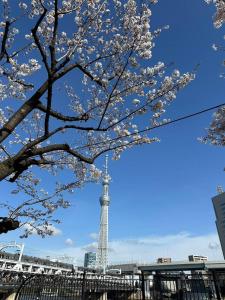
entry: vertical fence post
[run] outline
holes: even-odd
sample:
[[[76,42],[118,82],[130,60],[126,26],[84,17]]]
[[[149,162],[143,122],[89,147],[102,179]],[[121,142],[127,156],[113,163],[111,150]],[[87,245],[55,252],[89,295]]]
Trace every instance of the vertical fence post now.
[[[214,271],[212,271],[212,275],[215,288],[216,295],[218,300],[221,300],[220,291],[219,285],[217,281],[217,280],[216,272]]]
[[[175,285],[177,298],[178,300],[182,300],[184,298],[183,295],[183,290],[181,278],[175,278]]]
[[[145,293],[145,282],[144,271],[141,271],[141,284],[142,296],[142,300],[146,300]]]
[[[86,271],[84,271],[82,280],[82,284],[81,299],[84,300],[85,300],[85,285],[86,275]]]

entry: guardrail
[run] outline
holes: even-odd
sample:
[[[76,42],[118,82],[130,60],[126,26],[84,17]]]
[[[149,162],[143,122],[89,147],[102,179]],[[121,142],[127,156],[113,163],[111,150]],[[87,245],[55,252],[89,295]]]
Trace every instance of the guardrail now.
[[[225,272],[218,272],[216,271],[208,273],[205,271],[201,273],[194,273],[188,272],[184,273],[161,273],[152,275],[145,273],[137,275],[120,275],[114,276],[94,274],[88,274],[84,272],[82,276],[79,274],[75,274],[68,276],[39,274],[30,276],[21,274],[0,274],[0,289],[4,287],[14,286],[17,291],[16,300],[70,300],[86,300],[90,299],[95,300],[160,300],[168,299],[187,300],[217,300],[225,300]]]

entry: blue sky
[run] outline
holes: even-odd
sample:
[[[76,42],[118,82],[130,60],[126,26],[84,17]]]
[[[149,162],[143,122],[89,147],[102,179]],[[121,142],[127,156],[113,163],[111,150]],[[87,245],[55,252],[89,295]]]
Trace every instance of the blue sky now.
[[[207,255],[212,259],[222,258],[215,226],[215,218],[211,199],[216,193],[216,187],[220,185],[224,186],[225,175],[223,170],[225,166],[225,153],[223,148],[215,147],[199,143],[197,138],[205,134],[205,129],[210,123],[212,116],[212,111],[197,117],[152,131],[152,135],[160,138],[161,142],[132,149],[123,154],[119,161],[110,161],[110,172],[112,179],[110,188],[111,202],[109,216],[110,227],[109,232],[112,250],[110,256],[112,260],[155,260],[157,255],[168,256],[179,259],[184,258],[193,253]],[[163,32],[157,41],[153,54],[153,61],[174,62],[174,67],[184,72],[191,71],[199,64],[196,80],[178,94],[177,101],[168,109],[168,117],[174,118],[225,102],[224,80],[218,77],[222,70],[223,53],[215,52],[211,47],[213,43],[221,44],[224,30],[217,30],[213,28],[212,16],[214,12],[213,7],[206,5],[203,0],[161,0],[153,9],[152,28],[164,25],[170,25],[170,29]],[[90,184],[69,197],[73,204],[69,210],[62,210],[58,213],[63,223],[57,227],[62,232],[53,237],[42,239],[36,236],[25,240],[27,252],[37,255],[45,255],[46,251],[55,255],[66,253],[75,257],[77,261],[81,262],[84,251],[95,242],[89,235],[98,232],[100,212],[99,197],[101,193],[101,184]],[[15,231],[0,237],[2,241],[19,240],[19,232]],[[74,241],[74,245],[67,246],[64,241],[68,238]],[[99,159],[97,166],[102,167],[103,160]]]

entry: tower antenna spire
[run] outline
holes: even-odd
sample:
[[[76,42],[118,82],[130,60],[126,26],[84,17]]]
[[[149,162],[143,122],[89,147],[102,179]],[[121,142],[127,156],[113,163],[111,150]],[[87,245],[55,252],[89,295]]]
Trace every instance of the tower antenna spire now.
[[[102,269],[102,270],[104,274],[108,264],[108,210],[110,202],[109,191],[109,186],[111,178],[110,177],[108,173],[108,156],[107,154],[105,158],[104,173],[102,177],[102,185],[103,187],[102,194],[99,200],[100,200],[101,209],[100,224],[99,238],[98,242],[97,261],[97,266]]]
[[[105,157],[105,175],[108,175],[108,153]]]

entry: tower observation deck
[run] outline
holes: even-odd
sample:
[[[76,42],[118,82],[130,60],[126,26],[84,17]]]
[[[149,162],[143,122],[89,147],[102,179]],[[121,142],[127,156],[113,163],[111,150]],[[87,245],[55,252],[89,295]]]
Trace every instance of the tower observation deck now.
[[[108,208],[110,203],[109,190],[109,184],[111,179],[108,173],[108,156],[106,156],[105,167],[105,168],[102,179],[103,191],[99,201],[101,206],[100,227],[98,244],[97,259],[97,266],[103,270],[104,273],[108,263]]]

